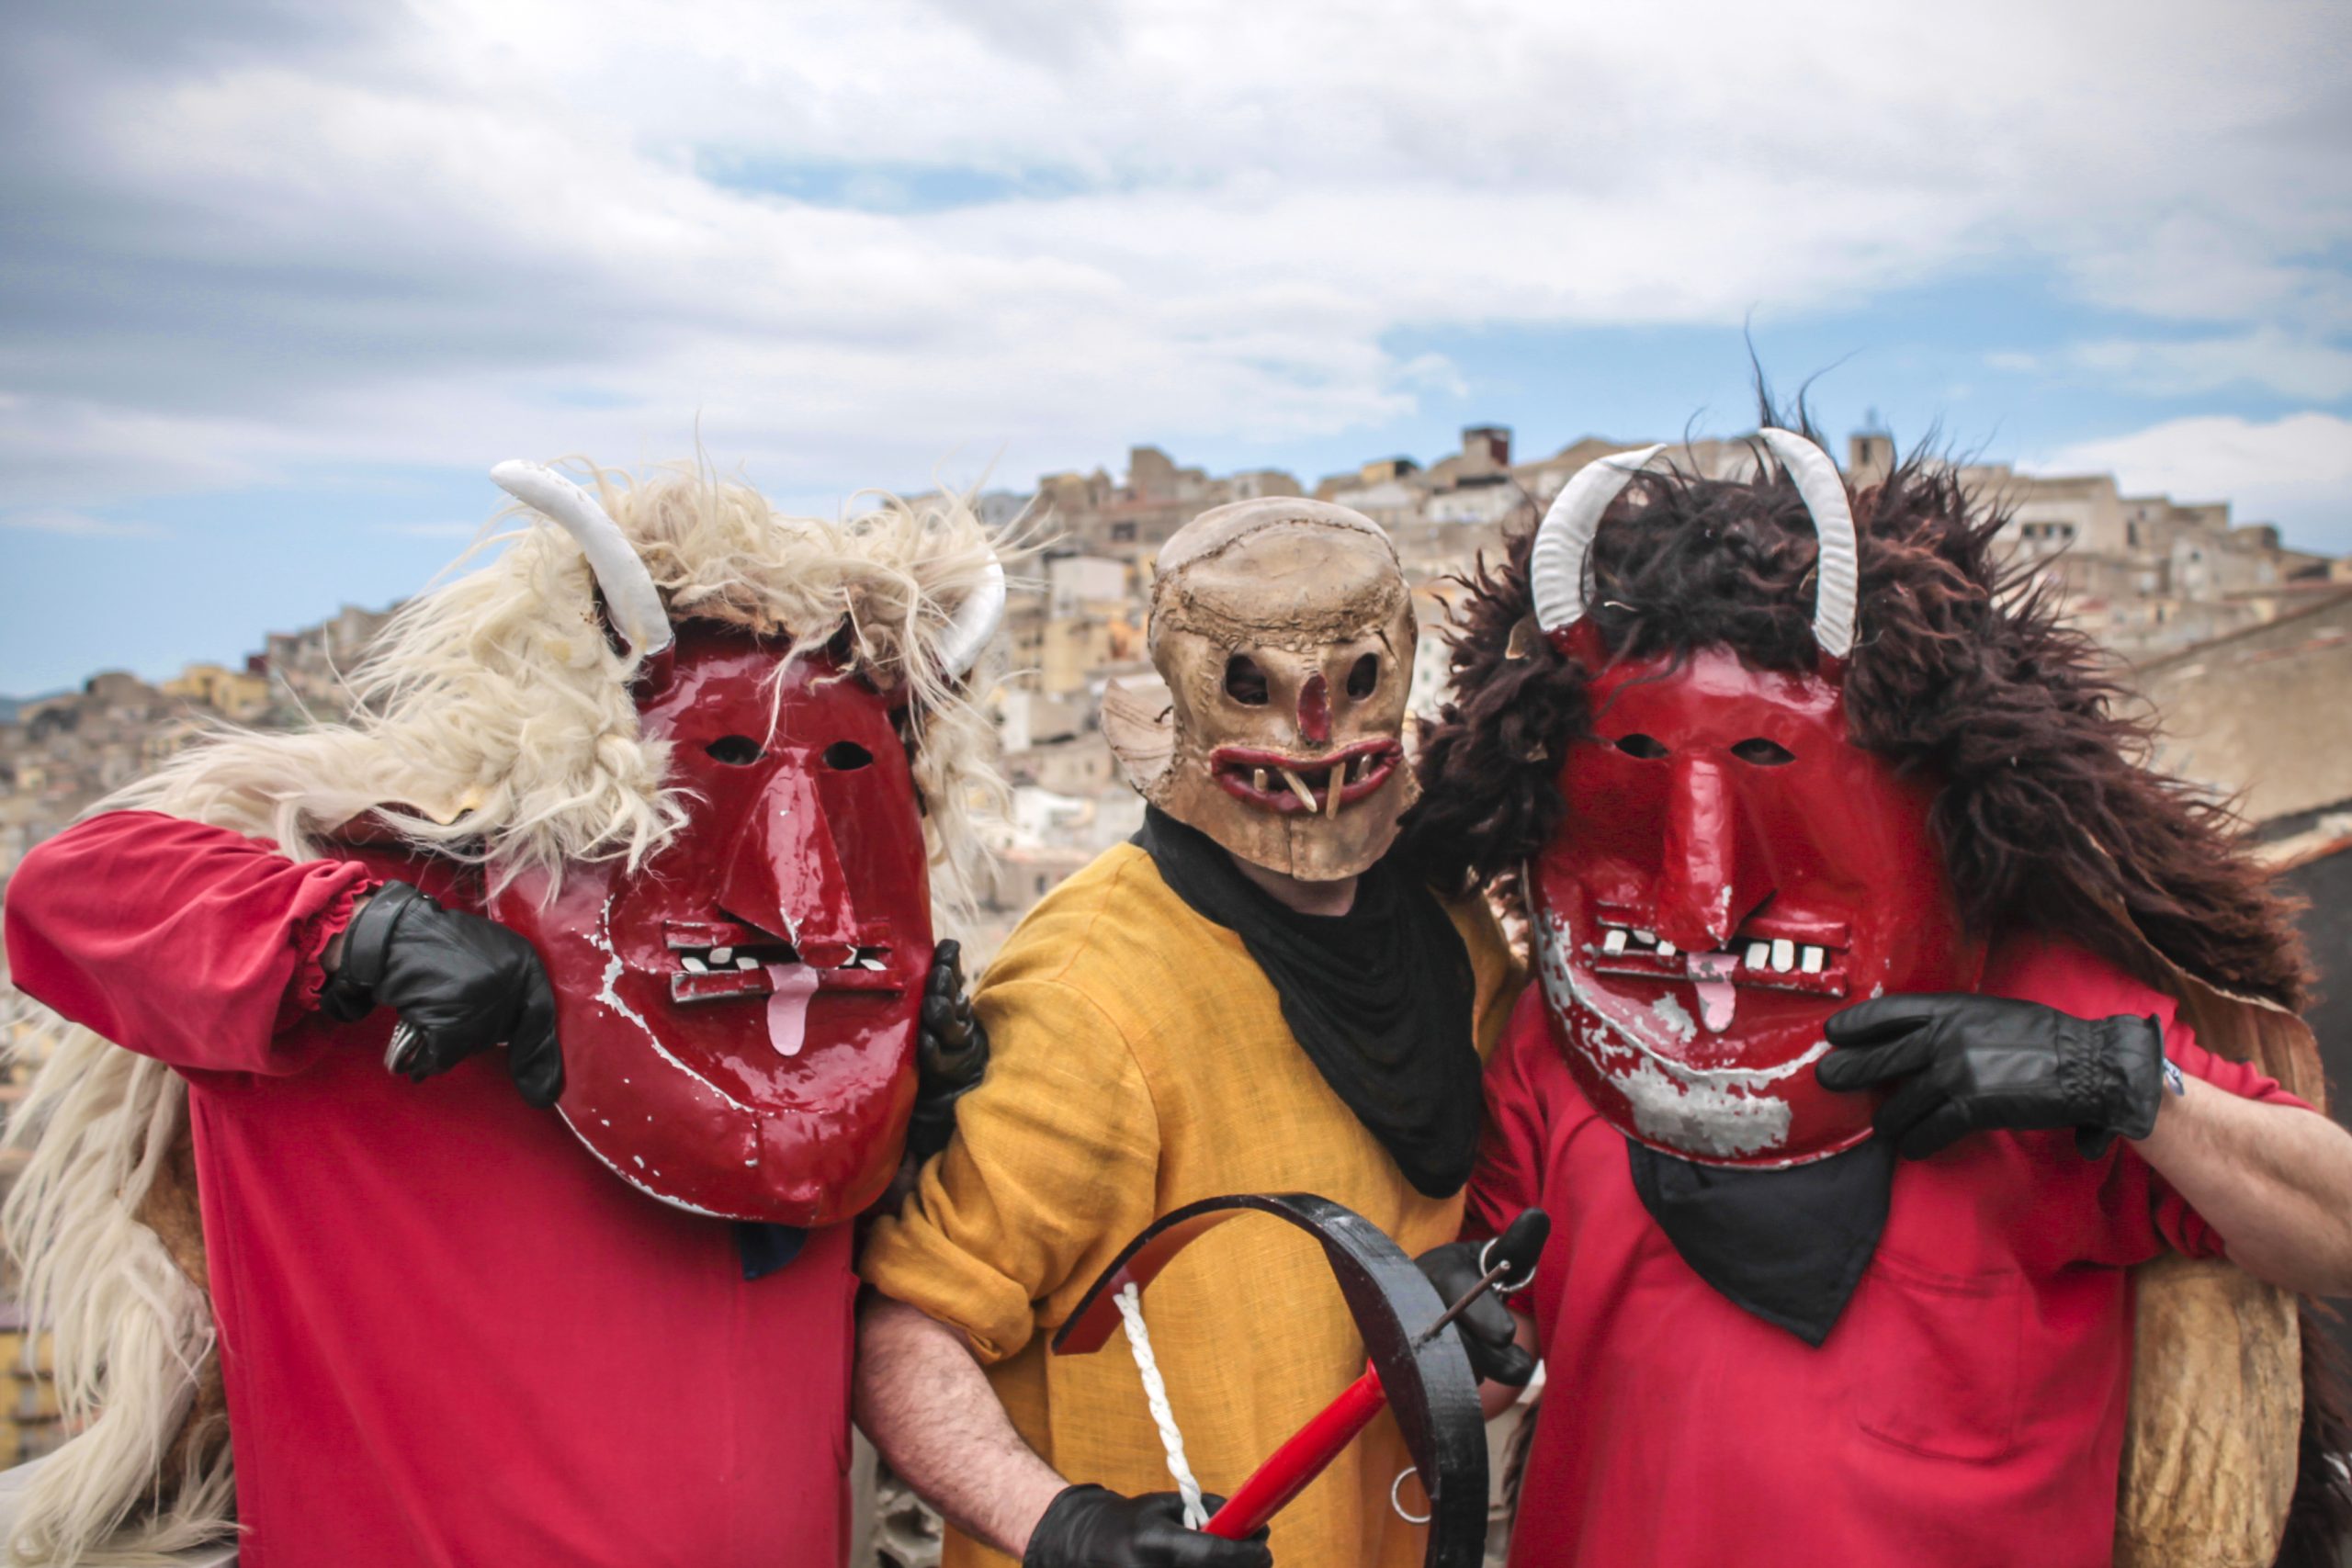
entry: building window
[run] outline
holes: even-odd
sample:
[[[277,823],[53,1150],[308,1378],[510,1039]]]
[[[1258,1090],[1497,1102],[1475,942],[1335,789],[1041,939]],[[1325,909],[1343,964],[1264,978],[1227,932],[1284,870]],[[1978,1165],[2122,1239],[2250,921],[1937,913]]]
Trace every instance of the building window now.
[[[1113,542],[1134,542],[1136,536],[1136,525],[1131,521],[1115,522],[1111,525],[1110,537]]]

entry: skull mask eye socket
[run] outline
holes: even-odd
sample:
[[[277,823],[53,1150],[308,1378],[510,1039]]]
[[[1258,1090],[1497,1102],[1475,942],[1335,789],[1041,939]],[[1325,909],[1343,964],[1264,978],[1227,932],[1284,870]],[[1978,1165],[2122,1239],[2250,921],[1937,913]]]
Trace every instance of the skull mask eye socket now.
[[[837,771],[853,771],[868,766],[874,760],[871,751],[854,741],[842,740],[832,743],[822,754],[826,766]]]
[[[752,765],[763,758],[763,750],[758,741],[743,735],[728,735],[708,742],[705,748],[707,754],[725,765],[740,767]]]
[[[1261,706],[1270,702],[1270,688],[1265,671],[1248,655],[1235,654],[1227,659],[1224,673],[1224,690],[1228,697],[1243,705]]]
[[[1380,661],[1377,654],[1366,653],[1358,659],[1351,669],[1346,682],[1346,689],[1350,698],[1361,701],[1372,695],[1377,688],[1381,671]]]
[[[1626,755],[1644,760],[1660,760],[1669,755],[1669,749],[1657,739],[1645,733],[1633,733],[1621,738],[1613,742],[1617,750]]]

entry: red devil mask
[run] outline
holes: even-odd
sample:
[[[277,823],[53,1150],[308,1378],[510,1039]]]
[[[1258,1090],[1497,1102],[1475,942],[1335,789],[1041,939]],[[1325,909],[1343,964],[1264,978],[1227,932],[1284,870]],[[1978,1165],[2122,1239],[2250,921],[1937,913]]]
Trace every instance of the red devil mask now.
[[[1548,513],[1530,562],[1538,621],[1564,653],[1589,669],[1590,735],[1571,743],[1558,779],[1567,815],[1530,876],[1541,972],[1554,1027],[1581,1088],[1600,1114],[1631,1138],[1702,1163],[1769,1168],[1839,1153],[1868,1136],[1874,1100],[1820,1089],[1811,1066],[1826,1050],[1822,1021],[1849,1003],[1892,992],[1972,988],[1983,949],[1965,935],[1928,818],[1933,788],[1848,739],[1842,678],[1853,635],[1858,550],[1841,479],[1818,448],[1785,431],[1762,435],[1797,480],[1820,537],[1815,631],[1820,667],[1802,674],[1751,670],[1725,648],[1610,664],[1595,629],[1582,618],[1584,558],[1601,512],[1657,448],[1581,469]]]
[[[579,1140],[630,1184],[681,1208],[723,1217],[816,1226],[855,1214],[886,1187],[899,1159],[914,1092],[914,1036],[933,947],[924,839],[904,735],[907,693],[885,693],[821,655],[786,661],[783,646],[703,622],[684,625],[673,644],[658,596],[622,535],[582,491],[543,469],[503,464],[499,481],[581,536],[597,570],[609,618],[632,647],[654,649],[640,664],[640,733],[667,743],[686,823],[634,872],[610,861],[570,866],[552,901],[542,880],[520,879],[494,901],[493,914],[533,942],[553,981],[567,1081],[557,1109]],[[1001,575],[994,572],[942,639],[941,656],[958,675],[991,633],[1001,605]]]

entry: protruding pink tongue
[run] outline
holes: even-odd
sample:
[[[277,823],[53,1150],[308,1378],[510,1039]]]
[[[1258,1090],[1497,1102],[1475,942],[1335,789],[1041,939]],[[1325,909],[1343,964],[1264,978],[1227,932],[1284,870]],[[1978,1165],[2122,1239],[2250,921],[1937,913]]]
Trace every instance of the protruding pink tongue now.
[[[819,972],[805,964],[763,965],[773,989],[767,1003],[766,1018],[771,1042],[779,1054],[787,1057],[797,1055],[804,1045],[806,1017],[809,1000],[819,987]]]
[[[1736,993],[1731,976],[1737,960],[1728,953],[1690,954],[1687,971],[1694,986],[1702,1023],[1710,1032],[1721,1033],[1729,1028],[1736,1012]]]

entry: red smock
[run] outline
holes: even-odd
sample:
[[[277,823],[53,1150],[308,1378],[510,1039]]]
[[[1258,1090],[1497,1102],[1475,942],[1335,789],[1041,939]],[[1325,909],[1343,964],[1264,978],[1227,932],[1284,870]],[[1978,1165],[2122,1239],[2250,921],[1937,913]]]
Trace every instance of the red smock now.
[[[1691,1271],[1645,1211],[1632,1184],[1626,1142],[1583,1099],[1548,1032],[1542,993],[1531,987],[1487,1073],[1488,1120],[1468,1225],[1490,1233],[1532,1202],[1546,1209],[1555,1225],[1534,1287],[1513,1303],[1532,1311],[1547,1376],[1524,1476],[1510,1562],[1516,1567],[1819,1568],[1819,1564],[2075,1568],[2109,1562],[2131,1370],[2131,1267],[2168,1246],[2196,1257],[2219,1256],[2222,1242],[2124,1141],[2095,1162],[2079,1156],[2071,1132],[1972,1134],[1927,1160],[1898,1162],[1883,1240],[1842,1316],[1819,1349],[1733,1305]],[[2075,947],[2017,940],[1994,953],[1982,989],[2089,1016],[2154,1015],[2165,1025],[2167,1053],[2184,1072],[2249,1099],[2301,1104],[2254,1067],[2209,1055],[2175,1019],[2172,1001]]]
[[[413,881],[452,908],[476,903],[452,866],[375,852],[296,864],[257,840],[150,813],[121,811],[80,823],[28,855],[7,890],[6,942],[17,985],[66,1016],[179,1070],[187,1082],[203,1224],[232,1438],[245,1568],[399,1568],[565,1563],[639,1568],[840,1563],[846,1552],[847,1393],[852,1345],[851,1226],[819,1231],[781,1271],[746,1282],[730,1225],[657,1204],[605,1171],[552,1114],[522,1102],[496,1050],[414,1086],[382,1066],[391,1014],[340,1026],[316,1011],[320,952],[348,919],[354,895],[384,877]]]

